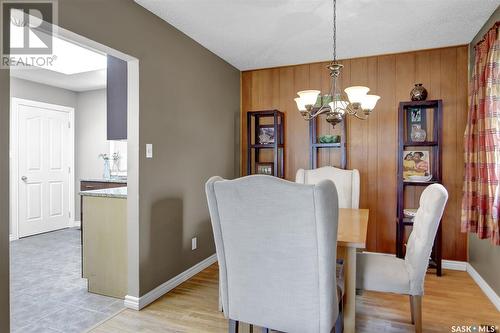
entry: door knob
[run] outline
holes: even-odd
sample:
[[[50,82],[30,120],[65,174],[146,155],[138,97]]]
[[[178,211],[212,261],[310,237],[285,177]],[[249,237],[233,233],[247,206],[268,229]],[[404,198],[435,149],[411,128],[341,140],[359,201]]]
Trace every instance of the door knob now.
[[[22,181],[26,182],[28,178],[26,176],[22,176],[21,179]]]

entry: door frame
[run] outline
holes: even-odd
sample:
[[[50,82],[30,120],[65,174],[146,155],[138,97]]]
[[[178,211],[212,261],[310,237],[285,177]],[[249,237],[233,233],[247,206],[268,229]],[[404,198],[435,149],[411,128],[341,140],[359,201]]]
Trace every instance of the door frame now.
[[[19,147],[19,117],[18,110],[19,106],[24,105],[34,107],[50,109],[69,114],[70,122],[70,132],[69,145],[70,149],[69,158],[69,164],[70,172],[68,173],[69,191],[69,206],[68,227],[75,226],[75,133],[75,109],[71,107],[47,103],[26,99],[11,97],[10,106],[10,148],[9,152],[10,166],[10,224],[11,228],[10,233],[10,241],[19,239]]]

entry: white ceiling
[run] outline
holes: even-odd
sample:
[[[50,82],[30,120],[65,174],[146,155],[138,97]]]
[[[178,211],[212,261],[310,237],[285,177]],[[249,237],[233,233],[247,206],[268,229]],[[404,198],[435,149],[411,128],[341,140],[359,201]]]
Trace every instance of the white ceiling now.
[[[332,0],[134,0],[139,4],[157,15],[239,69],[245,70],[328,60],[332,59]],[[434,48],[469,43],[489,17],[500,4],[500,0],[337,0],[338,31],[338,59]]]
[[[90,71],[82,73],[72,74],[69,75],[41,68],[19,69],[11,68],[10,72],[12,77],[18,78],[52,86],[78,92],[100,89],[106,88],[106,69]]]

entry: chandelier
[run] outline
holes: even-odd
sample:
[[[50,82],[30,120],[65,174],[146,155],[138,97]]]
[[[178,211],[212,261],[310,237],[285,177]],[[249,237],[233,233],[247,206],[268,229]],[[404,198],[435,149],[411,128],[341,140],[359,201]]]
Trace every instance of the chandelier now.
[[[345,115],[354,116],[359,119],[366,120],[375,107],[380,96],[368,94],[370,88],[362,86],[353,86],[345,89],[345,94],[342,93],[338,81],[344,66],[337,61],[336,46],[337,40],[336,4],[336,0],[333,0],[333,60],[327,67],[330,72],[332,82],[331,91],[329,95],[320,96],[320,90],[304,90],[297,93],[299,97],[294,99],[298,109],[304,119],[309,121],[314,119],[321,114],[326,113],[326,121],[334,126],[342,121]]]

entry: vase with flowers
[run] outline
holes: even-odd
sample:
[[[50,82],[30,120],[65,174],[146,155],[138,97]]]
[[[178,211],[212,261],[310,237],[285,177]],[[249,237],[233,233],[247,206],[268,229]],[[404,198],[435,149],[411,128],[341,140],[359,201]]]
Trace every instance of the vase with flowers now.
[[[103,178],[106,179],[110,179],[111,177],[110,162],[110,158],[109,154],[103,153],[102,153],[98,155],[98,157],[103,159],[104,164],[103,171]]]

